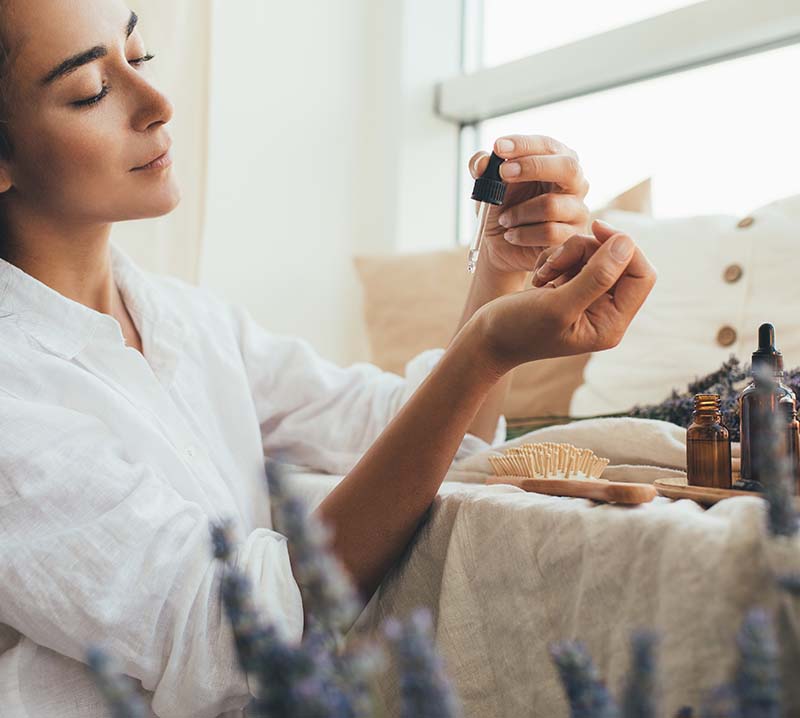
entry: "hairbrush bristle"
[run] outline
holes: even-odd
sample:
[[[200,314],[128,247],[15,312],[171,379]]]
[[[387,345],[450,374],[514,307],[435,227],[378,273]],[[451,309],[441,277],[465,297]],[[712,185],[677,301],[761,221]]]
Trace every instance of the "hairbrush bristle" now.
[[[610,463],[608,459],[597,457],[590,449],[580,449],[569,444],[559,444],[550,442],[536,444],[530,443],[517,446],[506,450],[503,456],[490,456],[489,461],[495,476],[516,476],[533,478],[568,479],[599,479],[606,467]]]

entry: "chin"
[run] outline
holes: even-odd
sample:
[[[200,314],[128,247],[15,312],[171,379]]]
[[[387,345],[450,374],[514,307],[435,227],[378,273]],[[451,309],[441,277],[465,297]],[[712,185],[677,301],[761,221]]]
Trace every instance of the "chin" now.
[[[123,221],[129,220],[157,218],[169,214],[180,204],[181,198],[181,194],[178,186],[172,186],[147,199],[148,201],[131,210],[127,215]]]

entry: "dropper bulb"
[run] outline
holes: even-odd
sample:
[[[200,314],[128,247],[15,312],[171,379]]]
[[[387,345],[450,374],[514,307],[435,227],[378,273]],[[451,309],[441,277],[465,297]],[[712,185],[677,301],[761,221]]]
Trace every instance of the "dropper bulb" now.
[[[773,325],[769,323],[764,323],[759,328],[759,350],[774,350],[775,340],[775,330]]]

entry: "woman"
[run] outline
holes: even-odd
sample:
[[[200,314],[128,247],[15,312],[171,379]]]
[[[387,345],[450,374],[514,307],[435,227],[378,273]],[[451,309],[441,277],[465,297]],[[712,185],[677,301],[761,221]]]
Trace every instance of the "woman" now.
[[[180,200],[168,157],[171,104],[150,82],[143,67],[149,58],[132,13],[120,0],[0,0],[3,116],[0,168],[0,431],[0,703],[3,716],[105,716],[106,708],[82,662],[89,642],[103,642],[142,687],[156,716],[238,715],[249,699],[248,684],[237,667],[229,628],[219,607],[217,565],[210,558],[208,528],[212,519],[233,518],[240,543],[236,562],[253,579],[262,609],[294,640],[303,634],[303,609],[284,538],[270,530],[269,504],[264,494],[264,455],[348,475],[317,510],[334,532],[334,549],[367,599],[412,537],[458,450],[470,451],[495,435],[508,371],[523,362],[615,346],[653,285],[655,273],[630,238],[598,223],[593,237],[576,234],[586,221],[586,183],[574,153],[548,137],[518,136],[497,141],[509,187],[507,204],[491,217],[487,242],[459,330],[447,350],[424,354],[412,362],[405,380],[365,364],[341,370],[315,355],[306,343],[265,333],[243,310],[179,281],[146,274],[108,240],[112,222],[167,214]],[[539,266],[532,288],[523,288],[525,272]],[[483,153],[472,162],[474,174],[487,163]]]

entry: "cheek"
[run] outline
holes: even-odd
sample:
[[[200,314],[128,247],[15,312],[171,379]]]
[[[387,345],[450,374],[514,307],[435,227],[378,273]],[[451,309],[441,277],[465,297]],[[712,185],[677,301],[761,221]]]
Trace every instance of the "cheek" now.
[[[110,122],[103,123],[100,112],[96,118],[52,119],[43,118],[36,128],[31,127],[24,141],[19,144],[17,185],[22,194],[46,206],[54,207],[95,202],[100,197],[108,194],[124,173],[121,155],[124,143],[120,141],[120,133],[109,131]]]

